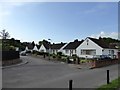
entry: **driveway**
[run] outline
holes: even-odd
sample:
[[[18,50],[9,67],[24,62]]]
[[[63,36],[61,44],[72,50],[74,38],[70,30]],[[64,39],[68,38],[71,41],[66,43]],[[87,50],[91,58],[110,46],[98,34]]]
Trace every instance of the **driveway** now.
[[[73,81],[73,88],[94,88],[98,87],[103,84],[106,84],[106,70],[109,69],[110,71],[110,80],[112,80],[118,77],[118,65],[113,65],[101,68],[91,69],[78,69],[70,65],[58,62],[54,62],[40,59],[41,58],[37,58],[29,56],[22,56],[21,59],[29,61],[29,63],[24,65],[3,69],[3,74],[2,72],[3,78],[3,88],[68,88],[68,82],[71,78]]]

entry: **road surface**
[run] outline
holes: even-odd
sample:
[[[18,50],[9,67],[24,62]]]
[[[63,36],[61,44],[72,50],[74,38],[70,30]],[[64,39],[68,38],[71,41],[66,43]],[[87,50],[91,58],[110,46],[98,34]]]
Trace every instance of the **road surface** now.
[[[71,78],[73,81],[73,88],[96,88],[103,84],[106,84],[106,70],[110,70],[110,80],[116,79],[118,76],[118,65],[113,65],[101,68],[91,69],[83,68],[85,69],[78,69],[70,65],[58,62],[54,62],[40,59],[41,58],[37,58],[29,56],[22,56],[21,59],[29,61],[29,63],[24,65],[3,69],[2,73],[3,77],[3,88],[68,88],[68,82]]]

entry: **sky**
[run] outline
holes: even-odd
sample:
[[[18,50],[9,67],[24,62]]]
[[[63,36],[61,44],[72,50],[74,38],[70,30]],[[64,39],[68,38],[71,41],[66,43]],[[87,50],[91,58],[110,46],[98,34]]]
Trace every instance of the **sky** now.
[[[61,42],[65,42],[74,41],[75,39],[82,40],[80,39],[85,39],[87,37],[91,37],[98,38],[99,36],[104,37],[109,37],[117,39],[118,37],[118,3],[116,2],[1,2],[0,5],[0,30],[6,29],[10,34],[10,38],[13,38],[21,40],[23,42],[30,42],[34,41],[37,43],[45,38],[46,40],[51,39],[51,42],[56,42],[54,43]]]

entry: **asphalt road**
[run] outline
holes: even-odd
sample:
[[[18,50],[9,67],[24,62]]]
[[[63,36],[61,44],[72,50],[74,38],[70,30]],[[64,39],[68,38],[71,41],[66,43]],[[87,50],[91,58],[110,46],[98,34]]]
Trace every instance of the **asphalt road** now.
[[[91,69],[83,68],[85,69],[78,69],[70,65],[58,62],[55,62],[43,60],[29,56],[22,56],[21,59],[29,61],[29,63],[24,65],[14,67],[3,69],[2,73],[3,83],[3,88],[68,88],[68,82],[71,78],[73,81],[73,88],[96,88],[103,84],[106,84],[106,70],[110,70],[110,80],[112,80],[118,77],[118,65],[113,65],[101,68]]]

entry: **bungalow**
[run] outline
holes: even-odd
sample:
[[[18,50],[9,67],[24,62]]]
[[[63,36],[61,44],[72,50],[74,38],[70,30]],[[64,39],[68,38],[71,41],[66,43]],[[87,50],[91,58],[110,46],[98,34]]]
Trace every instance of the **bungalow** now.
[[[102,38],[98,39],[87,37],[84,41],[78,48],[79,49],[77,53],[78,56],[80,57],[89,58],[93,58],[95,56],[105,55],[106,56],[111,56],[112,58],[117,57],[117,54],[118,50],[114,45],[110,45],[110,44],[105,42]]]
[[[61,43],[63,42],[56,44],[52,44],[51,47],[51,53],[57,54],[57,52],[62,52],[63,49],[66,45],[66,43]]]
[[[39,51],[40,45],[35,45],[33,49],[35,51]]]
[[[41,52],[49,52],[50,46],[50,44],[48,43],[42,43],[38,51]]]
[[[31,51],[32,53],[34,46],[32,44],[28,44],[25,49],[25,51]]]
[[[81,44],[83,41],[84,40],[80,41],[76,40],[73,42],[71,42],[66,45],[63,49],[63,53],[66,55],[71,56],[74,54],[78,55],[78,48]]]

